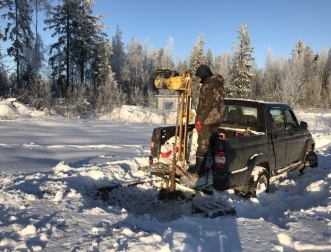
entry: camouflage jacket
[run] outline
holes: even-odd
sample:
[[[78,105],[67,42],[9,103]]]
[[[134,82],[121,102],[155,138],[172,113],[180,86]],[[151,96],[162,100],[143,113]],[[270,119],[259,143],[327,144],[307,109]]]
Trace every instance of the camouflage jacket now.
[[[205,80],[200,90],[199,99],[196,114],[196,121],[201,120],[203,124],[216,124],[222,121],[223,106],[224,96],[224,78],[220,75],[213,75]]]

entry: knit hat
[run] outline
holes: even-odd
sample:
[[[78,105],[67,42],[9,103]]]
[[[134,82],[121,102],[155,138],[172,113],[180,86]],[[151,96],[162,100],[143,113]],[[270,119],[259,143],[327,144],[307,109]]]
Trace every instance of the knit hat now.
[[[209,77],[213,75],[212,71],[210,69],[207,65],[200,65],[197,70],[195,75],[201,79],[200,83],[204,84],[202,83]]]

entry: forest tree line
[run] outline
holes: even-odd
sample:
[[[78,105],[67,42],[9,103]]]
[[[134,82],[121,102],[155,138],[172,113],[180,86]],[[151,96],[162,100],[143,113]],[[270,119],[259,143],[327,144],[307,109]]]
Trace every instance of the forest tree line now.
[[[157,49],[133,38],[126,46],[123,41],[121,28],[117,26],[115,33],[110,39],[105,32],[106,26],[102,21],[103,16],[93,13],[94,2],[90,0],[60,0],[57,5],[47,0],[0,0],[1,16],[6,25],[1,28],[0,39],[10,45],[0,51],[0,97],[13,96],[38,109],[49,109],[59,107],[82,111],[94,109],[101,113],[108,113],[114,108],[124,104],[151,107],[155,106],[155,95],[172,93],[168,90],[161,90],[154,87],[155,70],[161,68],[175,70],[181,73],[188,71],[194,74],[200,64],[207,64],[214,73],[220,73],[225,80],[226,97],[245,98],[286,103],[295,108],[302,107],[331,108],[331,48],[316,52],[299,40],[293,47],[291,59],[283,56],[275,57],[270,47],[266,53],[265,66],[261,68],[257,67],[254,58],[254,48],[245,22],[238,28],[236,41],[230,52],[225,52],[220,55],[214,55],[210,49],[204,50],[204,35],[202,33],[193,44],[191,52],[187,59],[174,61],[173,57],[174,39],[170,37],[163,48]],[[40,34],[44,30],[50,31],[55,42],[49,45],[45,45]],[[199,86],[195,81],[193,87],[193,97],[197,97]],[[40,20],[41,13],[45,17]]]

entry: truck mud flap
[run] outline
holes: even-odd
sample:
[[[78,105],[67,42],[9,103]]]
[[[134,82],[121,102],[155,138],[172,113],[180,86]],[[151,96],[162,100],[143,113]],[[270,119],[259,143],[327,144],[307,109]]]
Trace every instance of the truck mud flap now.
[[[204,213],[205,217],[211,218],[215,218],[219,216],[230,215],[235,215],[236,213],[235,209],[232,207],[223,202],[219,201],[211,200],[207,200],[199,202],[193,203],[192,204],[192,214]]]

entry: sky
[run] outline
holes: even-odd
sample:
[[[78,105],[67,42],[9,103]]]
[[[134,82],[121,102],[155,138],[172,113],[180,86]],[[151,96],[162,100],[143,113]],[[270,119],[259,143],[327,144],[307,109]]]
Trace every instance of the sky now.
[[[303,176],[298,172],[286,173],[271,178],[270,192],[261,194],[256,198],[244,198],[237,195],[231,190],[220,192],[215,190],[211,196],[177,185],[177,189],[184,193],[185,198],[168,201],[159,200],[160,179],[138,170],[148,163],[149,147],[149,140],[153,127],[159,127],[163,119],[158,111],[147,111],[138,107],[124,106],[105,117],[95,121],[90,113],[89,117],[65,118],[58,115],[48,116],[13,99],[0,101],[0,161],[0,251],[45,251],[49,252],[68,251],[133,251],[190,252],[215,251],[254,252],[275,251],[279,252],[316,251],[331,252],[331,133],[330,126],[331,110],[315,110],[311,109],[295,111],[298,118],[308,122],[309,128],[315,141],[319,164],[318,168],[305,168]],[[220,201],[237,211],[235,215],[226,215],[211,219],[199,213],[192,214],[192,205],[202,201]],[[194,135],[189,142],[192,149],[196,147]],[[133,183],[139,183],[131,186],[124,186]]]
[[[247,30],[251,37],[251,44],[254,48],[254,55],[258,67],[264,67],[266,52],[270,46],[275,58],[283,55],[287,58],[291,57],[291,53],[298,41],[302,40],[306,46],[310,46],[315,54],[325,49],[329,50],[331,46],[331,35],[329,31],[331,0],[304,0],[290,1],[286,0],[270,1],[255,0],[251,1],[243,0],[226,1],[212,0],[199,1],[195,0],[169,0],[165,1],[145,0],[123,0],[119,1],[95,0],[96,4],[93,9],[93,13],[105,15],[102,20],[108,27],[106,31],[110,39],[115,35],[117,25],[123,33],[123,42],[126,47],[133,37],[138,41],[153,47],[157,50],[166,47],[169,37],[174,38],[174,52],[173,59],[176,64],[180,60],[188,59],[194,44],[200,35],[204,36],[205,43],[204,50],[211,49],[214,57],[225,52],[230,52],[234,42],[239,43],[237,30],[245,22],[247,26]],[[42,33],[43,40],[46,45],[54,42],[50,31]],[[3,30],[6,24],[1,20]],[[52,2],[57,5],[57,0]]]
[[[166,1],[144,0],[135,1],[131,0],[114,1],[110,4],[109,0],[97,0],[94,9],[94,14],[106,14],[102,21],[110,27],[107,32],[110,37],[114,36],[117,24],[123,33],[123,39],[127,45],[134,36],[139,42],[149,41],[149,44],[158,49],[165,47],[170,36],[174,39],[174,62],[179,56],[181,60],[187,59],[199,35],[203,34],[205,41],[204,50],[211,49],[214,57],[225,52],[230,52],[234,42],[238,43],[238,30],[243,23],[247,23],[247,30],[251,37],[251,44],[254,48],[254,56],[259,67],[263,67],[267,50],[270,45],[276,58],[282,54],[287,58],[291,57],[291,53],[300,39],[316,53],[321,52],[324,48],[331,49],[331,34],[328,29],[331,22],[331,16],[329,12],[331,8],[331,0],[321,0],[313,1],[309,0],[291,1],[286,0],[270,1],[255,0],[251,1],[243,0],[226,1],[214,0],[199,1],[195,0],[170,0]]]

